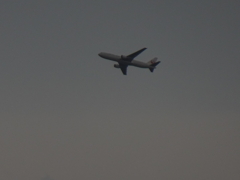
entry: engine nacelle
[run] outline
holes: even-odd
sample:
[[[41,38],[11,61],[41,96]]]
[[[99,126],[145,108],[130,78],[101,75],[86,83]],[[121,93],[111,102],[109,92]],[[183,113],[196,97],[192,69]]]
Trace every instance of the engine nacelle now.
[[[115,69],[116,68],[120,68],[121,67],[117,64],[114,64]]]

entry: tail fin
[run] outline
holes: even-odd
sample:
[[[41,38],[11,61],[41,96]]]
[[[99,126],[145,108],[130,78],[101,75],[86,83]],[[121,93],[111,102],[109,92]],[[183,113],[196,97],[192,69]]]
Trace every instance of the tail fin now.
[[[147,63],[150,65],[151,65],[157,62],[157,57],[154,58]]]
[[[147,63],[151,66],[153,66],[148,69],[152,72],[153,72],[155,68],[161,61],[157,61],[157,58],[155,58],[151,60]]]

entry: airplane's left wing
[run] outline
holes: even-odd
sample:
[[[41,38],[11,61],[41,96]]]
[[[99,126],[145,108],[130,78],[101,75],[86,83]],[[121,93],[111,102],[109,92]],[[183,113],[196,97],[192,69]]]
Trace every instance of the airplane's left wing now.
[[[127,56],[127,58],[132,60],[141,53],[148,48],[143,48]]]

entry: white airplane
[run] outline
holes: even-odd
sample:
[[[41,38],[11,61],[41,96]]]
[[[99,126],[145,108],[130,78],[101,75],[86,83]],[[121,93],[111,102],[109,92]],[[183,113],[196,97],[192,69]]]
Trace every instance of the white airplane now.
[[[152,73],[156,67],[161,61],[157,61],[157,58],[154,58],[148,62],[147,63],[134,60],[134,58],[148,48],[144,48],[139,50],[138,51],[126,56],[122,55],[120,56],[108,53],[102,52],[98,54],[101,57],[105,59],[106,59],[118,62],[118,64],[114,64],[115,69],[116,68],[120,68],[123,74],[126,75],[127,73],[127,67],[130,66],[134,66],[142,68],[148,68]]]

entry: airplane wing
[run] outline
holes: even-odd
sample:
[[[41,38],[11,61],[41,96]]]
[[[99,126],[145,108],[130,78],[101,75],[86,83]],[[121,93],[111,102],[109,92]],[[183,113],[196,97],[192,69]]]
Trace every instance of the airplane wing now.
[[[121,70],[124,75],[127,75],[127,65],[119,64],[119,66]]]
[[[148,48],[143,48],[127,56],[128,59],[131,60],[132,60],[141,53]]]

